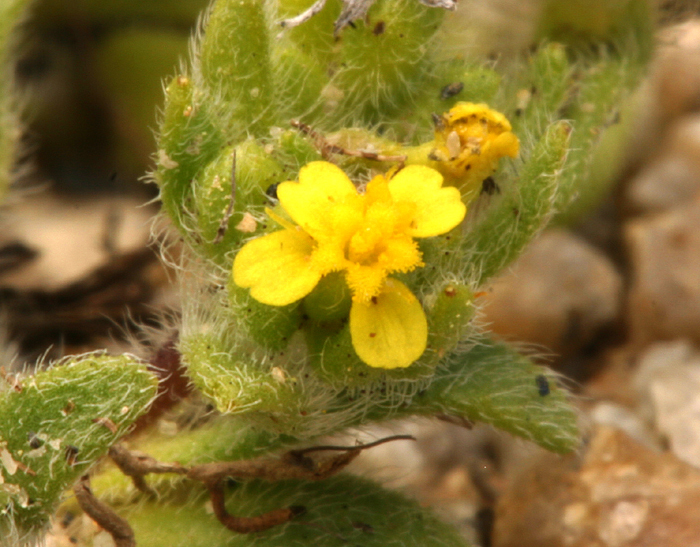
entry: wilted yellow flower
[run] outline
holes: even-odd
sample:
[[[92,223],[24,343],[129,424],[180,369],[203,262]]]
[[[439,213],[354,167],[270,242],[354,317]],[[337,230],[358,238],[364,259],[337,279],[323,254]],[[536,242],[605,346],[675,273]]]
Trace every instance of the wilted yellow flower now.
[[[359,192],[343,171],[333,164],[319,161],[310,163],[301,169],[298,182],[288,181],[279,185],[277,192],[280,204],[296,225],[271,214],[285,229],[250,241],[238,253],[233,264],[233,280],[239,287],[250,288],[252,297],[263,303],[275,306],[286,306],[307,296],[324,276],[332,272],[343,272],[353,296],[349,320],[353,346],[359,357],[370,366],[384,368],[406,367],[420,357],[427,345],[427,321],[420,302],[403,283],[389,276],[396,272],[409,272],[423,265],[422,256],[414,239],[434,236],[448,232],[459,224],[467,211],[456,188],[442,186],[443,178],[435,169],[413,164],[394,173],[376,176],[368,183],[364,192]]]
[[[435,144],[429,158],[440,163],[438,169],[449,178],[456,179],[461,186],[479,185],[496,170],[499,159],[504,156],[515,157],[519,151],[519,140],[511,130],[511,125],[504,115],[490,108],[485,104],[479,104],[460,102],[446,113],[436,119]]]

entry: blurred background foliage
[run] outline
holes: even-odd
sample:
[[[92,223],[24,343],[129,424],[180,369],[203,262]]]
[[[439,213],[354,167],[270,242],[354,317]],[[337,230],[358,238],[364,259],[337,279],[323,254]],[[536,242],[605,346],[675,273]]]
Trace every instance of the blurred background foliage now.
[[[53,188],[62,192],[84,193],[110,191],[155,194],[155,189],[137,182],[152,165],[157,108],[163,101],[163,81],[174,73],[188,53],[188,40],[209,0],[158,0],[143,2],[112,0],[79,0],[72,2],[57,0],[37,0],[32,3],[29,16],[20,30],[15,72],[18,95],[23,103],[23,152],[31,157],[32,180],[50,181]],[[462,0],[463,8],[484,19],[485,24],[477,28],[471,53],[499,58],[520,50],[540,37],[567,41],[612,35],[625,17],[630,4],[645,4],[647,0],[579,0],[573,1],[545,0],[481,2],[474,0]],[[657,0],[661,21],[677,19],[697,9],[697,2],[686,0]]]
[[[21,31],[15,72],[18,91],[24,105],[24,150],[30,153],[36,179],[50,180],[56,190],[79,193],[105,191],[154,192],[137,181],[151,166],[150,157],[154,150],[153,132],[156,126],[156,105],[162,104],[162,81],[173,73],[188,53],[188,41],[200,14],[208,4],[208,0],[162,0],[143,2],[112,0],[79,0],[72,2],[57,0],[36,0]],[[480,17],[484,11],[503,12],[501,5],[513,4],[513,10],[481,28],[475,49],[486,49],[494,57],[520,49],[535,38],[543,36],[562,38],[609,35],[625,13],[630,0],[617,0],[603,10],[603,0],[597,0],[583,10],[591,17],[580,18],[582,4],[590,1],[562,2],[556,0],[517,2],[500,0],[490,9],[488,3],[463,0],[461,4],[472,4],[475,16]],[[661,2],[660,14],[678,13],[688,2],[674,1]],[[539,26],[528,25],[534,20],[533,13],[541,13]]]
[[[80,193],[110,190],[122,192],[144,192],[144,186],[137,181],[149,168],[154,147],[157,107],[163,101],[162,80],[174,72],[181,59],[187,56],[188,43],[200,13],[208,4],[207,0],[169,0],[138,2],[80,0],[75,2],[56,0],[37,0],[31,7],[30,16],[21,30],[15,69],[18,92],[23,101],[25,126],[24,147],[31,153],[34,175],[39,179],[50,180],[55,190]]]

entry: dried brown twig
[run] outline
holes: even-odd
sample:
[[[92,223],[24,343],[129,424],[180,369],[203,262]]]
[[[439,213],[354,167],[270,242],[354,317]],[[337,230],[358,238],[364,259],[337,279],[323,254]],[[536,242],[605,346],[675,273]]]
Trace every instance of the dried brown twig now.
[[[366,150],[356,150],[350,149],[331,143],[321,134],[315,130],[309,125],[297,120],[292,120],[291,125],[311,138],[324,159],[328,160],[332,154],[337,154],[354,157],[359,157],[375,161],[388,162],[404,162],[408,157],[404,155],[388,155]]]
[[[130,451],[121,445],[115,445],[110,448],[108,453],[110,457],[121,471],[126,475],[132,478],[135,487],[139,490],[147,494],[154,496],[156,492],[145,482],[144,475],[151,473],[172,473],[187,474],[187,469],[179,464],[161,463],[148,455],[133,451]]]
[[[376,0],[342,0],[343,7],[339,16],[334,25],[334,36],[338,37],[340,32],[348,26],[354,27],[354,21],[363,19]],[[302,24],[309,20],[323,9],[327,0],[318,0],[305,11],[294,17],[280,21],[281,28],[292,28]],[[457,0],[419,0],[421,3],[430,7],[447,9],[451,11],[456,9]]]
[[[114,540],[116,547],[136,547],[133,531],[128,522],[116,513],[107,505],[96,498],[90,488],[89,476],[85,475],[78,482],[74,487],[74,492],[79,505],[83,511],[99,525],[111,535]]]
[[[154,490],[145,482],[145,475],[152,473],[173,473],[185,475],[190,479],[202,483],[208,489],[216,517],[225,526],[234,532],[245,533],[259,532],[284,523],[305,512],[305,507],[299,506],[277,509],[255,517],[237,517],[228,513],[225,507],[224,485],[226,479],[262,479],[272,482],[290,479],[317,481],[329,478],[343,469],[363,451],[383,443],[398,440],[416,440],[411,435],[396,435],[362,445],[352,446],[323,445],[288,451],[280,458],[207,463],[187,468],[177,463],[163,463],[145,454],[129,450],[122,445],[115,445],[109,449],[109,456],[123,473],[132,478],[136,488],[149,495],[155,495]],[[135,546],[133,534],[127,522],[116,514],[107,506],[96,499],[90,490],[87,477],[83,477],[74,489],[83,510],[114,537],[117,547]],[[340,454],[314,458],[308,455],[317,452],[340,452]]]

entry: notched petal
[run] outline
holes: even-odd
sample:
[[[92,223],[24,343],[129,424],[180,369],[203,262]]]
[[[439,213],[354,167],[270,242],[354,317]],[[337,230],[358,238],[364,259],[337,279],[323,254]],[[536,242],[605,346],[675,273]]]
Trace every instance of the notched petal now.
[[[350,313],[350,329],[354,350],[364,362],[373,367],[390,369],[407,367],[419,358],[425,350],[427,342],[427,322],[425,314],[419,301],[403,283],[391,278],[386,280],[382,293],[365,303],[354,301]]]
[[[414,237],[431,237],[445,233],[457,226],[463,219],[466,213],[466,207],[462,201],[459,189],[452,187],[442,187],[443,177],[439,172],[426,166],[414,165],[405,168],[389,181],[389,189],[394,200],[416,203],[416,211],[409,234]]]
[[[250,241],[241,249],[234,260],[233,271],[233,282],[243,288],[250,288],[251,296],[262,303],[275,306],[283,306],[295,302],[310,293],[321,278],[321,274],[311,264],[310,257],[313,250],[313,240],[301,230],[283,230]]]
[[[356,195],[356,190],[353,184],[341,169],[333,164],[321,161],[316,161],[308,164],[301,169],[299,175],[299,182],[288,181],[280,184],[277,189],[277,193],[280,203],[294,221],[313,237],[322,237],[328,230],[329,224],[329,214],[334,205],[342,202],[352,196]]]

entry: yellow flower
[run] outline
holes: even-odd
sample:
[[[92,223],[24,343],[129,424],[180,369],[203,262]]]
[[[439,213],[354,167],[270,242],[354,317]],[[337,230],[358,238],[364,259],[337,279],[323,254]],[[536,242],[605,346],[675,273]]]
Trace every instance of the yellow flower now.
[[[237,254],[233,267],[233,280],[239,287],[250,288],[252,297],[265,304],[276,306],[288,305],[307,296],[324,276],[332,272],[343,272],[352,295],[349,323],[353,346],[359,357],[370,366],[384,368],[407,367],[422,355],[427,343],[427,321],[420,302],[402,282],[388,276],[395,272],[409,272],[423,265],[422,256],[414,239],[434,236],[448,232],[463,220],[466,210],[456,187],[442,187],[443,178],[437,171],[425,166],[415,165],[406,167],[393,174],[375,176],[368,184],[364,192],[359,192],[342,170],[330,163],[319,161],[310,163],[301,169],[298,182],[288,181],[278,185],[277,194],[281,205],[295,224],[280,219],[270,213],[285,229],[250,241]]]
[[[510,122],[500,113],[491,109],[485,104],[479,104],[460,102],[436,120],[435,145],[429,158],[439,163],[438,167],[447,177],[457,179],[465,186],[465,182],[480,186],[482,181],[495,171],[500,158],[504,156],[516,157],[519,151],[519,140],[512,132]]]

